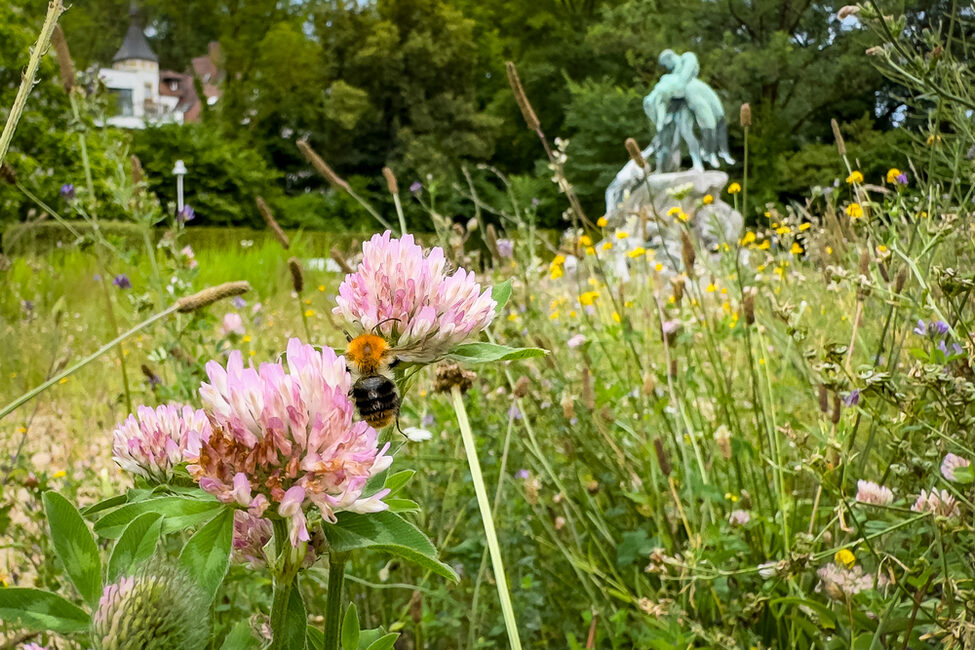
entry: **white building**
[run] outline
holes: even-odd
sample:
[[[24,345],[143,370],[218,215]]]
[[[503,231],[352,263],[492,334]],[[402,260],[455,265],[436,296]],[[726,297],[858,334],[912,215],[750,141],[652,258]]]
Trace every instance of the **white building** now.
[[[134,5],[130,13],[130,24],[122,45],[113,58],[112,68],[100,68],[99,75],[107,88],[117,96],[117,113],[108,119],[107,123],[116,127],[142,129],[148,123],[183,122],[183,112],[178,105],[179,97],[159,95],[160,75],[157,55],[152,51],[139,23]]]

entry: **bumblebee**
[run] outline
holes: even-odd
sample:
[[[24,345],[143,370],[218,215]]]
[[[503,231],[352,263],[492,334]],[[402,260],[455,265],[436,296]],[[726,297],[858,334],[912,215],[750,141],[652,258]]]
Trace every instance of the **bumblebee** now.
[[[375,429],[381,429],[391,424],[398,418],[401,402],[393,376],[392,370],[399,362],[395,356],[396,352],[383,337],[372,333],[364,333],[354,337],[348,336],[348,347],[345,355],[348,369],[354,380],[350,394],[362,418]]]

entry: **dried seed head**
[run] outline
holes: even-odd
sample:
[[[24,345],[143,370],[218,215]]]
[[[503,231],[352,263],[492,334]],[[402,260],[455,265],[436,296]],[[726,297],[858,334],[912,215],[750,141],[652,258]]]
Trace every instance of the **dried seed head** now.
[[[831,419],[832,424],[836,424],[840,421],[841,411],[841,402],[840,398],[838,394],[834,393],[833,400],[833,409]]]
[[[51,42],[54,48],[56,57],[58,63],[62,84],[66,92],[70,92],[75,85],[75,69],[65,37],[62,28],[60,24],[56,24],[51,37]]]
[[[16,173],[13,167],[4,161],[0,167],[0,180],[11,185],[16,185],[18,181]]]
[[[520,398],[524,397],[528,393],[529,389],[529,380],[527,376],[521,376],[517,381],[514,387],[514,393],[515,397]]]
[[[827,413],[829,410],[829,396],[828,391],[825,385],[820,384],[818,388],[818,393],[819,407],[822,413]]]
[[[245,293],[251,289],[249,283],[245,281],[238,281],[225,283],[214,287],[207,288],[195,294],[181,298],[177,302],[177,311],[181,313],[191,312],[200,309],[220,300]]]
[[[755,300],[757,293],[757,287],[748,287],[743,290],[742,307],[745,317],[746,325],[752,325],[755,321]]]
[[[595,408],[595,397],[592,384],[592,377],[588,366],[584,366],[582,372],[582,381],[581,400],[584,406],[591,411]]]
[[[342,271],[347,274],[354,273],[354,269],[350,266],[341,252],[337,247],[333,247],[330,252],[331,257],[339,266]]]
[[[865,277],[869,277],[870,273],[870,263],[871,259],[869,251],[865,250],[861,253],[859,260],[858,267],[860,275]]]
[[[634,138],[627,138],[625,142],[625,146],[632,160],[642,169],[646,169],[647,164],[637,143]]]
[[[677,378],[678,372],[678,362],[676,358],[672,358],[670,363],[669,372],[670,377],[673,379]]]
[[[837,18],[842,21],[846,19],[847,17],[855,15],[860,12],[860,7],[856,5],[848,5],[841,7],[837,14]]]
[[[538,119],[528,99],[520,80],[514,62],[508,61],[506,65],[507,76],[517,104],[529,129],[533,131],[539,131],[541,127]]]
[[[689,276],[694,277],[694,266],[696,258],[696,252],[693,243],[688,235],[687,231],[681,230],[682,252],[682,260],[685,266],[685,270]]]
[[[300,261],[295,257],[291,257],[288,261],[288,265],[292,278],[293,289],[296,293],[301,294],[304,287],[304,283],[302,267]]]
[[[718,427],[713,436],[716,445],[720,451],[722,456],[726,460],[730,460],[732,456],[731,435],[727,426],[723,424]]]
[[[740,125],[745,128],[751,127],[752,121],[752,114],[750,104],[746,102],[746,103],[741,104],[740,111]]]
[[[153,371],[151,367],[144,363],[142,363],[140,370],[146,378],[151,388],[156,389],[154,388],[162,383],[162,379]]]
[[[287,251],[290,247],[290,240],[286,234],[276,221],[270,208],[261,196],[257,196],[255,200],[258,209],[267,226],[272,232],[275,238]]]
[[[382,173],[386,182],[389,193],[393,195],[398,195],[399,191],[397,180],[392,170],[387,166],[383,166]]]
[[[139,158],[134,154],[130,156],[130,168],[132,184],[137,186],[143,181],[144,177],[143,169]]]
[[[662,439],[658,437],[654,441],[655,452],[658,464],[665,477],[669,477],[672,469],[669,458],[663,445]]]
[[[297,145],[305,157],[326,180],[336,189],[349,192],[350,188],[346,181],[337,175],[331,168],[310,146],[305,140],[298,140]]]
[[[841,156],[846,156],[846,151],[845,142],[840,131],[839,125],[836,119],[832,117],[831,122],[831,126],[837,146],[838,151]]]
[[[889,283],[890,279],[889,272],[887,267],[887,263],[883,261],[878,261],[878,269],[884,281]]]
[[[476,376],[474,372],[464,369],[458,364],[450,362],[445,362],[437,365],[434,387],[437,392],[450,392],[455,385],[463,393],[470,389]]]
[[[648,396],[653,395],[655,388],[655,380],[653,375],[649,372],[644,375],[644,377],[642,389],[643,393]]]
[[[902,268],[898,273],[895,278],[894,293],[897,294],[901,293],[906,283],[908,275],[906,268]]]

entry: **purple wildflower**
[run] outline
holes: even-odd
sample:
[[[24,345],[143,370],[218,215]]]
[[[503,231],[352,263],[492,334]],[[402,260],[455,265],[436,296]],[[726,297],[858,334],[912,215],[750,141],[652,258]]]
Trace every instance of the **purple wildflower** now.
[[[510,258],[513,254],[513,241],[509,239],[499,239],[496,244],[499,257],[504,258]]]
[[[947,453],[940,467],[942,475],[949,481],[956,481],[957,479],[955,472],[960,468],[969,467],[972,463],[967,459],[963,458],[952,453]]]
[[[539,206],[540,202],[540,201],[537,197],[533,197],[531,201],[531,204],[533,208],[537,208]]]
[[[896,176],[895,181],[898,185],[907,185],[908,179],[907,174],[903,172]]]
[[[422,183],[419,181],[414,181],[410,186],[410,192],[415,195],[419,195],[422,191],[423,187]]]
[[[68,183],[61,186],[59,194],[60,194],[61,198],[69,202],[75,200],[75,187],[72,183]]]
[[[184,223],[193,220],[195,217],[195,211],[189,204],[185,204],[182,208],[177,214],[177,221],[180,223]]]
[[[421,425],[425,428],[431,428],[435,423],[435,418],[433,414],[427,413],[421,419]]]
[[[132,284],[125,274],[120,274],[115,276],[113,280],[113,284],[118,288],[123,290],[132,288]]]
[[[928,332],[927,324],[922,320],[919,319],[916,326],[913,331],[916,334],[920,336],[927,336]]]
[[[513,420],[520,420],[523,418],[523,414],[517,406],[513,404],[509,409],[508,414],[509,418]]]
[[[858,405],[860,400],[861,393],[860,389],[854,389],[842,397],[842,401],[845,406],[850,407]]]
[[[931,321],[930,328],[933,333],[939,335],[943,335],[947,334],[950,328],[948,324],[943,321],[940,320],[936,321]]]
[[[230,300],[232,305],[235,309],[240,310],[244,308],[247,304],[246,300],[239,296],[235,296]]]
[[[529,470],[523,468],[518,470],[515,474],[515,478],[519,480],[526,480],[530,478],[530,474]]]

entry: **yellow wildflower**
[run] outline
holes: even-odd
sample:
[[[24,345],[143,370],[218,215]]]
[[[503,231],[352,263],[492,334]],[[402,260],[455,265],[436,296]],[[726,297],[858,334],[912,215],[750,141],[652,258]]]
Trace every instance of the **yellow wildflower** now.
[[[602,249],[605,251],[610,251],[613,247],[613,246],[612,242],[607,241],[602,245]]]
[[[621,323],[621,317],[618,312],[614,311],[612,315],[613,320],[617,323]]]
[[[812,224],[808,222],[803,222],[805,223],[800,224],[798,228],[799,232],[804,232],[808,230],[812,227]]]
[[[586,255],[592,256],[595,255],[595,248],[591,246],[587,246],[585,250]]]
[[[891,184],[895,183],[897,178],[902,172],[896,168],[892,168],[887,171],[886,177],[886,181]]]
[[[569,314],[571,318],[576,318],[577,316],[577,312],[574,310],[570,310]]]
[[[714,199],[714,197],[710,194],[706,194],[702,199],[702,203],[705,205],[709,205],[713,203]]]
[[[682,210],[680,206],[673,206],[668,210],[667,215],[668,216],[674,216],[682,212]]]
[[[888,247],[884,245],[878,245],[876,248],[877,253],[880,254],[886,253],[888,251]]]
[[[554,280],[562,277],[564,273],[562,267],[558,265],[553,265],[551,268],[550,278]]]
[[[663,264],[658,262],[655,266],[655,271],[659,272],[663,271],[664,267]]]
[[[616,236],[616,238],[621,240],[627,238],[629,234],[625,231],[620,230],[622,231],[617,231]]]
[[[552,261],[552,265],[563,265],[566,259],[565,256],[561,254],[557,254],[553,259]]]
[[[247,343],[249,343],[252,339],[250,335],[246,335],[242,337],[242,342]]]
[[[558,320],[559,316],[559,314],[558,310],[554,311],[550,314],[550,319],[553,320]]]
[[[732,195],[741,192],[741,186],[738,182],[733,182],[727,187],[727,192]]]
[[[847,184],[858,184],[863,182],[864,180],[863,174],[858,170],[853,170],[850,174],[846,179]]]
[[[787,226],[784,225],[779,227],[775,230],[776,234],[780,235],[789,234],[791,233],[791,228]]]
[[[849,550],[844,548],[836,552],[834,556],[834,560],[837,565],[844,566],[849,569],[855,564],[856,560],[854,553]]]
[[[589,247],[593,244],[591,238],[587,235],[583,235],[579,237],[579,244],[584,247]]]
[[[58,383],[60,384],[64,384],[67,383],[69,378],[68,377],[64,377],[60,379]]]
[[[518,315],[515,313],[510,313],[507,318],[510,322],[514,322],[518,320]]]
[[[304,312],[305,317],[313,317],[316,313],[314,309],[309,309]]]
[[[833,251],[833,250],[831,246],[826,246],[825,250],[827,255],[832,255]]]
[[[642,247],[636,247],[627,253],[628,257],[632,258],[636,258],[641,256],[646,253],[646,249]]]
[[[766,239],[767,240],[763,240],[758,246],[758,249],[762,250],[766,250],[770,249],[770,240]]]
[[[709,283],[709,284],[706,289],[707,293],[712,293],[716,291],[717,289],[714,283]]]
[[[863,217],[863,209],[859,203],[855,203],[855,202],[848,205],[845,210],[846,214],[852,219],[857,219]]]
[[[52,478],[56,479],[65,477],[67,472],[63,470],[59,470],[52,475]]]
[[[798,255],[803,253],[803,249],[801,245],[794,241],[790,249],[790,253],[794,255]]]
[[[608,224],[608,219],[604,216],[598,218],[596,225],[601,228],[606,227]]]
[[[319,292],[325,292],[326,290],[326,289],[325,285],[318,285],[317,289],[318,289]]]
[[[588,291],[580,294],[579,299],[580,304],[584,306],[590,306],[594,304],[595,300],[599,298],[600,295],[598,291]]]
[[[754,232],[748,230],[745,234],[741,241],[741,245],[747,245],[752,243],[756,240],[756,236]]]

